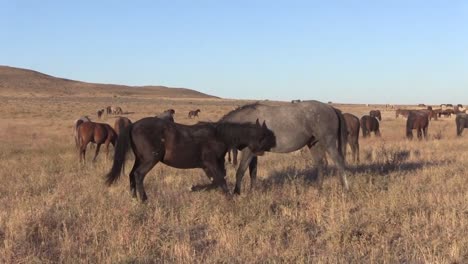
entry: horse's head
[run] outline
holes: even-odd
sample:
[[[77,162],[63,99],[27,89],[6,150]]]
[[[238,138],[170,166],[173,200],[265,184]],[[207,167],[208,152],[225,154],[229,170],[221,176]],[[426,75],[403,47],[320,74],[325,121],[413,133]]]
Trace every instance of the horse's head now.
[[[265,122],[265,120],[261,126],[258,119],[256,121],[255,127],[255,131],[253,140],[251,140],[248,146],[253,153],[257,155],[263,155],[265,151],[270,151],[271,149],[272,148],[276,146],[276,138],[272,130],[268,129],[268,128]]]

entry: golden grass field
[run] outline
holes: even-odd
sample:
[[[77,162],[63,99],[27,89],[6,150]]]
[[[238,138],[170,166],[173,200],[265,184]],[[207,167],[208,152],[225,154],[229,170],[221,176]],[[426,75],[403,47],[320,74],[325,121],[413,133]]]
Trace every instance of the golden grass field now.
[[[405,118],[395,119],[394,111],[384,111],[381,126],[382,138],[360,139],[361,161],[360,165],[348,163],[348,178],[351,190],[345,194],[331,163],[321,192],[315,185],[308,150],[287,154],[268,154],[259,158],[258,187],[250,192],[248,175],[244,178],[242,195],[228,199],[219,191],[192,193],[189,189],[193,184],[209,182],[202,170],[178,170],[159,164],[146,176],[145,186],[149,199],[144,205],[130,197],[128,178],[124,176],[114,187],[105,187],[103,178],[113,163],[102,150],[95,165],[91,161],[92,150],[88,149],[86,166],[80,166],[72,137],[72,123],[83,114],[96,120],[96,110],[107,105],[120,105],[132,121],[157,114],[168,108],[174,108],[176,122],[193,125],[197,120],[187,119],[187,111],[201,108],[200,119],[214,121],[245,101],[213,99],[185,99],[118,97],[17,97],[2,96],[0,107],[0,263],[277,263],[468,263],[468,132],[461,138],[456,138],[454,117],[430,122],[429,133],[430,139],[426,141],[406,141],[405,136]],[[374,108],[360,105],[336,105],[339,109],[360,116]],[[231,191],[234,184],[235,168],[227,163],[227,180]],[[113,125],[114,116],[104,116],[102,121]],[[131,158],[126,166],[129,171]]]

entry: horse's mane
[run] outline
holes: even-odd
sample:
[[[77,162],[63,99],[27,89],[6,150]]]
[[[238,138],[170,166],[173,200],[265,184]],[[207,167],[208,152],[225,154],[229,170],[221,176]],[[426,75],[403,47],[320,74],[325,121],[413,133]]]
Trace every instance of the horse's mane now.
[[[229,112],[223,116],[220,120],[220,121],[225,119],[226,118],[239,111],[241,111],[247,109],[257,109],[258,106],[263,105],[259,102],[255,102],[255,103],[248,104],[238,107],[235,109]]]

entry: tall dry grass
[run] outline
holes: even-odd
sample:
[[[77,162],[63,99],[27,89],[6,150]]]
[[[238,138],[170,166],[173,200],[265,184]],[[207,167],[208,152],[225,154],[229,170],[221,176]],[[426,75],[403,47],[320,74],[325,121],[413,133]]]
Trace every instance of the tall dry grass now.
[[[344,193],[331,163],[322,191],[318,190],[314,182],[315,172],[310,165],[309,152],[304,150],[289,154],[267,154],[259,159],[259,187],[250,192],[248,175],[244,178],[242,195],[229,200],[219,191],[193,193],[188,190],[191,185],[209,181],[200,170],[178,170],[159,164],[147,175],[145,184],[149,199],[148,204],[142,204],[130,198],[128,178],[123,177],[115,187],[106,188],[102,178],[112,164],[102,153],[95,164],[80,165],[71,135],[72,120],[85,113],[95,118],[95,110],[108,104],[120,104],[133,120],[158,113],[168,108],[176,109],[176,121],[189,124],[197,122],[186,117],[188,110],[201,108],[200,120],[216,120],[241,102],[233,101],[170,100],[104,99],[68,99],[61,101],[51,98],[2,98],[0,135],[0,263],[153,263],[157,262],[202,263],[224,262],[233,263],[279,262],[340,263],[468,263],[468,186],[467,163],[468,135],[456,139],[454,120],[443,118],[430,124],[428,141],[407,141],[404,137],[404,119],[395,119],[392,111],[385,112],[381,126],[382,138],[361,139],[361,164],[349,164],[348,176],[352,191]],[[360,116],[370,110],[366,107],[346,106],[342,109]],[[228,164],[228,182],[233,188],[235,168]],[[113,124],[112,116],[102,121]]]

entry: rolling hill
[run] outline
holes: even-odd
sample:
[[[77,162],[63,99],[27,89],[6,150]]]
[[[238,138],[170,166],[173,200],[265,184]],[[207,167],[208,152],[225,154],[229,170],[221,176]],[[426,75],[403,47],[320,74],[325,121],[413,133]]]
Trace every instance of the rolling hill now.
[[[135,97],[156,98],[160,97],[179,98],[219,98],[214,96],[208,95],[194,90],[183,88],[173,88],[162,86],[131,86],[112,84],[108,84],[90,83],[56,77],[31,70],[6,66],[0,66],[0,95],[5,96],[81,96],[86,97],[90,96],[97,97]]]

